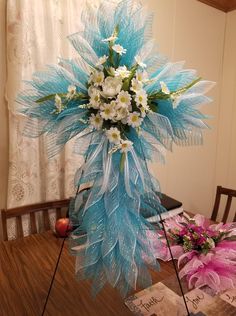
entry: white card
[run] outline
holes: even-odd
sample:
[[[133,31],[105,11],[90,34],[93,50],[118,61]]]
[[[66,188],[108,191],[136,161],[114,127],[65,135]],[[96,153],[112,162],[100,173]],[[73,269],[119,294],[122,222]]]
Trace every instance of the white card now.
[[[222,294],[220,297],[222,299],[233,306],[236,307],[236,289],[231,289],[233,290],[229,290]]]

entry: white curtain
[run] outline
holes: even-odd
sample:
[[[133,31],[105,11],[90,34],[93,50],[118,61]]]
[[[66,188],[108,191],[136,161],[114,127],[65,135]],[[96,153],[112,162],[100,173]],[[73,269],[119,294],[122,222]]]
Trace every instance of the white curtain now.
[[[78,156],[73,153],[73,142],[69,143],[65,148],[61,154],[49,160],[44,148],[44,138],[34,139],[22,137],[22,131],[24,124],[24,118],[17,113],[19,106],[15,100],[19,91],[24,88],[24,84],[23,80],[30,80],[33,72],[41,70],[48,64],[57,63],[58,57],[63,57],[67,58],[76,57],[76,52],[70,44],[66,37],[70,34],[77,32],[81,29],[80,16],[82,8],[85,4],[85,0],[7,0],[7,71],[8,75],[7,82],[6,93],[9,109],[9,128],[10,152],[9,156],[10,164],[8,188],[8,208],[33,203],[65,198],[73,195],[75,190],[73,181],[75,172],[82,162],[82,157]],[[10,238],[14,238],[15,232],[15,225],[13,220],[9,226],[9,232]],[[24,225],[25,234],[27,234],[28,228],[26,219]],[[98,0],[93,0],[89,5],[97,5]]]

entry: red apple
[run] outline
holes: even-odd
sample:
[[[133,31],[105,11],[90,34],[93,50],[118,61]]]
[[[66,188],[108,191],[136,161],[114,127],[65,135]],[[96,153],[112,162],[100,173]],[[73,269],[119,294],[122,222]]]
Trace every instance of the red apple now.
[[[72,229],[71,224],[70,226],[69,218],[61,218],[57,220],[55,224],[55,230],[58,236],[61,237],[67,237],[69,233]]]

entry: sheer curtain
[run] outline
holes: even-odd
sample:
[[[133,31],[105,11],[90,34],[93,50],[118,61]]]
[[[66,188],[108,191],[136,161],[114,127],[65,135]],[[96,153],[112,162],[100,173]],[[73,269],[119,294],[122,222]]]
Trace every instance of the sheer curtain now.
[[[9,134],[10,143],[9,148],[10,152],[9,157],[10,165],[8,187],[8,208],[42,201],[65,198],[74,194],[74,182],[73,182],[75,171],[82,163],[82,157],[78,156],[73,153],[73,143],[68,144],[61,154],[49,160],[45,151],[43,137],[36,139],[26,138],[22,136],[22,131],[24,124],[24,118],[16,113],[19,106],[16,101],[18,91],[24,87],[24,80],[30,80],[33,72],[44,68],[46,64],[57,63],[58,57],[76,57],[76,53],[66,38],[68,35],[79,31],[81,27],[79,18],[83,6],[86,5],[86,0],[7,0],[7,70],[8,74],[6,92],[9,109]],[[15,232],[15,225],[13,220],[9,226],[10,238],[14,238]],[[26,235],[28,230],[27,221],[25,218],[24,225],[24,230]],[[99,0],[93,0],[91,5],[96,6]]]

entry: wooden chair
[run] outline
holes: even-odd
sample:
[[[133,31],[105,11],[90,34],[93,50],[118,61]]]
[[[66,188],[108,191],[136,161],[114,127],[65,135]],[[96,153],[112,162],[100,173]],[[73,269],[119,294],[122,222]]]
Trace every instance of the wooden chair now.
[[[7,219],[16,217],[16,228],[17,238],[23,237],[22,215],[29,214],[30,218],[30,234],[34,234],[37,233],[36,218],[35,213],[42,211],[43,217],[43,230],[50,230],[49,210],[56,209],[56,219],[62,217],[62,209],[64,208],[68,210],[70,199],[66,199],[62,200],[59,200],[42,203],[35,204],[18,207],[9,209],[5,209],[1,210],[2,221],[3,233],[3,240],[8,240],[7,225]]]
[[[219,209],[220,202],[221,198],[221,195],[225,195],[228,196],[222,220],[225,224],[228,218],[232,200],[233,197],[236,197],[236,190],[225,188],[221,186],[217,186],[215,201],[213,210],[211,218],[214,221],[216,221]],[[236,221],[236,212],[235,210],[234,219],[233,221]]]

